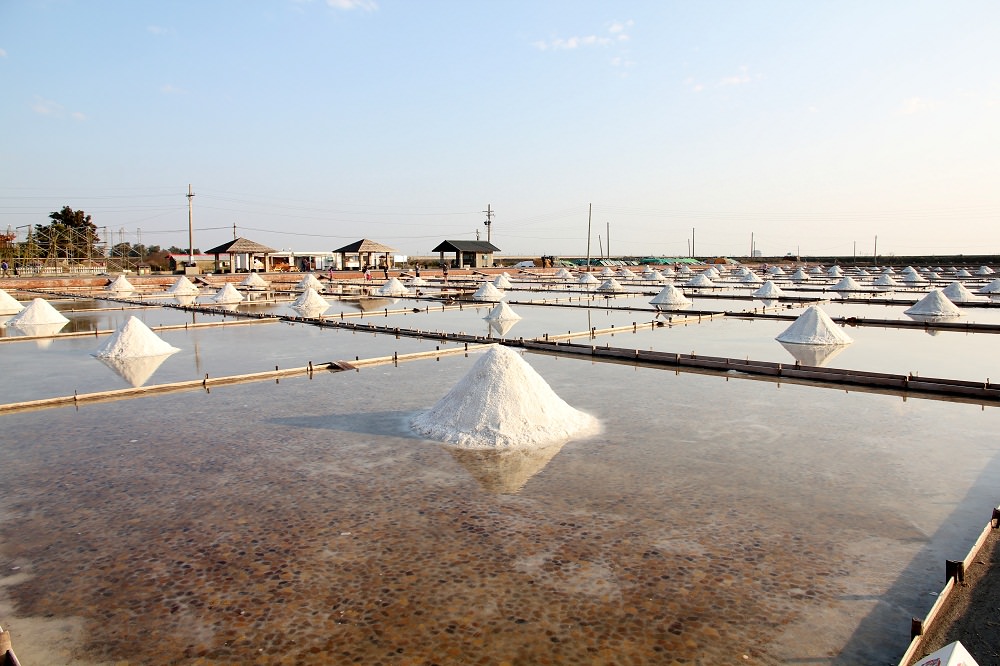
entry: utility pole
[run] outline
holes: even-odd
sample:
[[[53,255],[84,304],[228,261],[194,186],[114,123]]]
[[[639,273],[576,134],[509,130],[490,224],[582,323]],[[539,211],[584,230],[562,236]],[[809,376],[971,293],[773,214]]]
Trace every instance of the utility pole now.
[[[875,235],[874,240],[874,251],[873,249],[874,263],[876,264],[878,263],[877,256],[878,258],[877,249],[877,235]]]
[[[611,255],[610,250],[610,225],[609,221],[606,225],[607,252],[606,258],[610,259]]]
[[[187,196],[188,201],[189,235],[189,260],[188,264],[189,266],[194,264],[193,259],[193,219],[192,200],[195,195],[192,191],[191,185],[189,184]]]
[[[487,229],[487,242],[491,242],[491,232],[492,218],[494,214],[491,208],[491,204],[488,204],[487,210],[482,212],[486,213],[487,217],[486,221],[483,222]]]
[[[695,254],[695,228],[692,228],[691,243],[690,252],[691,250],[691,257],[694,258]]]
[[[750,255],[751,259],[754,255],[754,232],[751,232],[750,253]]]
[[[592,209],[592,203],[588,205],[588,224],[587,247],[587,272],[591,272],[591,231]]]
[[[235,222],[234,221],[233,228],[233,239],[236,240],[237,238],[237,227]]]

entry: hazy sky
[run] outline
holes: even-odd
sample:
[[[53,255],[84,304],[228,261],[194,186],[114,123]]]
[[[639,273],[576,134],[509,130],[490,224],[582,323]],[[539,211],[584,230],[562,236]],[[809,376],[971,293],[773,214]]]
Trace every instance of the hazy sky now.
[[[686,255],[693,227],[696,254],[747,255],[752,237],[765,254],[872,254],[876,234],[879,254],[1000,253],[1000,3],[995,0],[684,1],[490,0],[1,0],[0,10],[0,229],[47,222],[47,214],[66,205],[87,211],[118,240],[187,246],[187,185],[193,184],[194,244],[204,250],[239,235],[282,249],[329,250],[366,236],[408,254],[426,254],[443,239],[486,239],[486,205],[495,209],[491,240],[506,254],[586,254],[588,205],[592,203],[592,255],[609,246],[612,254]]]

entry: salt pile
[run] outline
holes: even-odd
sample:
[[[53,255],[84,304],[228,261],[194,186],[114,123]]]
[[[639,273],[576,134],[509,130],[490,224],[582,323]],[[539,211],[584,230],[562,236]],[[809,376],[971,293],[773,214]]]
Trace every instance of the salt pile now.
[[[830,289],[834,291],[857,291],[861,290],[861,285],[851,277],[844,277],[833,286]]]
[[[619,292],[624,290],[624,287],[613,277],[605,280],[597,289],[598,291],[607,292]]]
[[[1000,278],[998,278],[993,280],[989,283],[978,290],[977,293],[982,294],[995,294],[1000,293]]]
[[[393,277],[379,288],[375,290],[374,295],[379,296],[393,297],[400,296],[405,296],[409,294],[407,287],[397,278]]]
[[[698,274],[686,282],[684,286],[700,288],[714,287],[715,285],[710,278],[703,274]]]
[[[809,273],[813,275],[822,275],[824,272],[821,266],[814,266],[814,267],[810,269]]]
[[[907,284],[925,284],[929,281],[924,277],[915,271],[910,273],[906,273],[903,277],[903,282]]]
[[[875,287],[886,288],[898,286],[898,282],[893,278],[891,274],[885,273],[884,272],[876,278],[872,283]]]
[[[172,354],[180,350],[164,341],[135,316],[131,316],[128,320],[94,355],[100,358],[131,358],[160,356]]]
[[[600,277],[605,278],[609,278],[614,276],[615,272],[609,267],[605,267],[599,274]]]
[[[782,268],[778,266],[772,266],[768,271],[769,274],[773,276],[781,276],[786,274]]]
[[[827,275],[831,277],[842,277],[844,274],[839,265],[834,265],[827,271]]]
[[[710,280],[714,280],[719,278],[720,274],[718,270],[714,267],[710,267],[701,273]]]
[[[792,274],[791,279],[795,282],[804,282],[810,280],[809,276],[804,269],[800,267]]]
[[[558,270],[553,276],[560,279],[570,279],[574,276],[564,267]]]
[[[25,308],[5,290],[0,289],[0,315],[16,314]]]
[[[513,283],[504,275],[498,275],[493,281],[494,286],[500,289],[508,289],[513,287]]]
[[[295,287],[295,290],[303,291],[308,288],[312,288],[318,291],[323,290],[323,285],[313,274],[309,273],[298,282]]]
[[[197,295],[199,292],[199,288],[195,285],[185,276],[180,276],[166,292],[175,295]]]
[[[8,321],[8,325],[18,327],[58,324],[63,325],[68,323],[69,319],[64,316],[42,298],[34,298],[31,303]]]
[[[593,274],[589,273],[583,273],[578,280],[578,284],[588,285],[597,284],[600,282]]]
[[[680,267],[677,271],[677,275],[690,276],[693,272],[689,266],[685,264]]]
[[[749,284],[758,284],[762,283],[762,279],[751,271],[746,271],[742,278],[742,282]]]
[[[631,280],[636,278],[636,274],[629,269],[623,266],[618,272],[616,276],[626,280]]]
[[[943,295],[947,297],[951,302],[956,303],[978,302],[980,299],[976,296],[959,281],[954,281],[942,290]]]
[[[994,274],[994,270],[989,267],[984,265],[979,268],[977,274],[982,276]]]
[[[415,276],[408,281],[408,285],[412,287],[423,286],[427,285],[428,283],[427,281],[418,276]]]
[[[135,288],[125,277],[124,275],[120,275],[104,289],[111,292],[126,293],[134,292]]]
[[[978,663],[972,656],[960,641],[955,641],[942,648],[924,657],[919,661],[915,663],[915,666],[978,666]]]
[[[250,289],[265,289],[269,287],[269,283],[262,278],[258,273],[250,273],[240,284],[240,286]]]
[[[658,270],[653,270],[647,279],[651,281],[660,282],[664,282],[667,278]]]
[[[219,304],[229,304],[242,302],[244,298],[235,288],[231,283],[227,283],[212,297],[212,301]]]
[[[795,344],[820,345],[845,345],[854,342],[823,310],[813,304],[801,315],[783,332],[775,338],[780,342]]]
[[[959,270],[955,273],[956,277],[971,277],[972,275],[968,270],[963,268]]]
[[[904,311],[904,314],[940,318],[961,316],[961,310],[945,296],[940,289],[932,289],[929,293],[919,300],[916,304]]]
[[[693,302],[686,297],[682,291],[673,285],[666,285],[649,303],[657,307],[657,309],[667,309],[679,307],[688,306]]]
[[[296,298],[291,307],[301,311],[306,311],[313,312],[320,310],[319,314],[329,308],[330,304],[313,288],[307,288],[301,295]]]
[[[756,298],[777,299],[784,295],[784,293],[773,281],[769,280],[751,294]]]
[[[492,321],[500,321],[517,320],[521,319],[521,316],[514,312],[505,301],[502,301],[494,307],[484,319]]]
[[[411,421],[411,427],[425,437],[447,443],[463,449],[478,449],[521,450],[539,448],[598,432],[600,425],[596,418],[573,408],[560,398],[537,372],[517,353],[497,344],[490,348],[458,383],[428,411],[416,415]]]
[[[671,266],[666,266],[660,270],[661,274],[665,277],[672,277],[675,275],[675,271]]]
[[[479,301],[499,301],[504,298],[504,294],[499,290],[490,282],[486,282],[473,294],[472,299]]]

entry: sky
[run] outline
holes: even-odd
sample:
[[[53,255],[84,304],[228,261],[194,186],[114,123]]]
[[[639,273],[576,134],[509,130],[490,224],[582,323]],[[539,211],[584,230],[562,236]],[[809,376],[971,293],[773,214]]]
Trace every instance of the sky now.
[[[64,206],[85,210],[109,240],[187,248],[189,184],[194,246],[205,250],[240,235],[279,249],[328,251],[365,237],[387,244],[407,255],[428,255],[441,240],[491,240],[504,255],[598,255],[687,256],[746,256],[752,245],[766,255],[1000,254],[1000,3],[993,0],[682,1],[502,0],[1,0],[0,5],[0,227],[20,235]]]

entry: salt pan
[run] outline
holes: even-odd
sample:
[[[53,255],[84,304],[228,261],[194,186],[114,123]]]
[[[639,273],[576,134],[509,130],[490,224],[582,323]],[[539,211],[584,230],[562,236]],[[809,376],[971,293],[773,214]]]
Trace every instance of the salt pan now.
[[[538,373],[516,352],[498,345],[490,348],[458,383],[430,409],[415,416],[411,421],[411,427],[423,436],[465,449],[534,449],[597,433],[600,427],[597,419],[570,406],[558,396]]]

